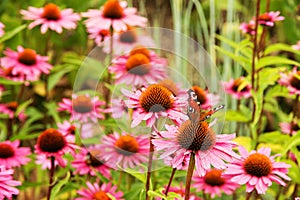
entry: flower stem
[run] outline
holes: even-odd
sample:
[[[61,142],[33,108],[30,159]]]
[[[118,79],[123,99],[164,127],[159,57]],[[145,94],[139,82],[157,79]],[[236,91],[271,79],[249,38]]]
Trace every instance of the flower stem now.
[[[290,131],[289,135],[292,136],[293,129],[294,123],[294,119],[295,121],[298,105],[300,95],[298,95],[300,94],[296,95],[296,97],[294,101],[295,101],[293,105],[293,111],[292,118],[290,126]]]
[[[249,193],[247,193],[245,200],[249,200],[253,192],[253,191]]]
[[[183,199],[188,200],[189,200],[190,192],[191,181],[193,174],[195,166],[195,154],[193,151],[190,156],[190,159],[187,173],[186,182],[185,194],[185,198]]]
[[[168,185],[166,189],[165,194],[167,197],[169,190],[169,189],[173,180],[175,173],[177,169],[175,168],[173,168],[170,179],[169,180]]]
[[[56,157],[52,156],[50,158],[51,165],[50,168],[49,181],[49,185],[48,189],[47,200],[50,200],[51,193],[53,186],[54,173],[55,169],[55,158]]]
[[[147,171],[146,187],[146,200],[148,200],[149,199],[148,192],[150,188],[150,181],[152,166],[153,159],[153,155],[154,147],[152,143],[152,132],[150,138],[149,154],[148,166]]]
[[[251,82],[253,89],[255,85],[255,58],[257,54],[257,40],[258,32],[257,34],[258,26],[258,20],[260,9],[260,0],[257,0],[256,9],[255,26],[255,33],[253,42],[253,46],[252,61],[252,69]]]

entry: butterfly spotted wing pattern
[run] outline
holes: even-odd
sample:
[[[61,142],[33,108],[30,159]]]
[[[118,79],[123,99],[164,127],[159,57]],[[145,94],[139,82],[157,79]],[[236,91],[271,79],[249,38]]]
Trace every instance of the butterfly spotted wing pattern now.
[[[203,121],[211,117],[211,115],[215,113],[224,108],[224,105],[221,105],[214,108],[206,112],[202,112],[200,108],[200,102],[198,101],[196,93],[191,89],[189,89],[188,92],[189,97],[188,100],[188,105],[187,114],[190,120],[194,123],[198,121]]]

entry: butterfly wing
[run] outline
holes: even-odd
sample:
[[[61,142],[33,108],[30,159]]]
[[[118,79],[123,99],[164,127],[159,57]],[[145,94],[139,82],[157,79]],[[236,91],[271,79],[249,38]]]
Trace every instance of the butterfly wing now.
[[[189,97],[188,100],[187,114],[189,118],[192,122],[197,122],[195,121],[199,120],[200,116],[200,102],[198,101],[196,93],[191,89],[189,89],[188,92]]]

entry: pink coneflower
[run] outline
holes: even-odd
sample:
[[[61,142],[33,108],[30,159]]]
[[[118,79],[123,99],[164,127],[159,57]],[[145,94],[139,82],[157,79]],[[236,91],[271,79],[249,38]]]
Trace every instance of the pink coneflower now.
[[[300,70],[297,70],[297,66],[295,66],[292,71],[288,74],[282,73],[280,73],[281,77],[278,82],[282,85],[286,86],[288,89],[290,94],[293,94],[300,95]]]
[[[183,89],[180,84],[181,83],[176,83],[169,79],[165,79],[161,81],[160,80],[159,84],[165,87],[172,92],[172,94],[176,97],[185,101],[187,101],[188,98],[187,89]]]
[[[242,157],[241,159],[235,161],[228,165],[227,170],[225,174],[231,177],[231,181],[232,181],[241,185],[246,184],[246,192],[251,193],[255,188],[258,194],[264,194],[269,186],[271,186],[273,181],[285,187],[286,183],[280,179],[282,178],[286,180],[291,180],[286,174],[290,165],[282,162],[275,162],[274,158],[279,155],[270,156],[271,150],[270,148],[261,148],[257,151],[253,150],[249,154],[243,146],[239,146],[239,151]]]
[[[213,93],[208,93],[208,91],[202,89],[201,87],[197,86],[192,86],[192,88],[195,92],[197,96],[197,98],[200,103],[200,107],[203,109],[209,109],[214,105],[218,104],[220,99],[219,95],[211,94]]]
[[[100,173],[100,174],[109,179],[111,178],[110,171],[110,169],[100,160],[99,159],[100,152],[100,148],[97,148],[89,147],[88,150],[84,148],[81,148],[81,151],[75,155],[74,161],[72,161],[71,165],[75,168],[75,172],[73,173],[81,175],[89,174],[92,176],[96,176],[96,172]]]
[[[123,54],[127,54],[129,52],[135,47],[139,45],[140,45],[144,46],[148,48],[152,48],[156,46],[152,38],[148,36],[136,33],[138,32],[132,28],[129,27],[128,30],[122,32],[116,35],[112,38],[113,40],[113,51],[114,55],[118,55],[119,56]],[[107,40],[103,42],[103,50],[106,54],[111,52],[110,47],[110,42],[111,41]]]
[[[242,23],[239,28],[244,34],[248,34],[253,35],[255,34],[255,22],[256,21],[252,20],[248,23]]]
[[[90,27],[87,27],[87,32],[89,33],[89,37],[90,39],[94,39],[95,43],[100,46],[104,41],[110,38],[110,34],[109,30],[105,29],[103,29],[99,26],[94,26]]]
[[[174,122],[179,123],[188,118],[180,110],[185,106],[185,102],[180,102],[177,97],[174,97],[170,90],[163,86],[159,84],[154,84],[146,88],[142,88],[138,90],[133,93],[127,90],[123,89],[122,92],[129,100],[125,101],[127,106],[130,108],[134,108],[136,113],[133,119],[131,126],[134,127],[141,123],[145,119],[147,126],[152,127],[157,119],[161,117],[167,117],[174,121]]]
[[[59,103],[59,107],[58,110],[61,111],[66,111],[70,113],[71,115],[71,121],[76,120],[80,121],[81,122],[87,122],[90,120],[97,123],[97,119],[104,119],[104,116],[101,114],[105,111],[100,106],[104,105],[105,104],[102,100],[101,102],[97,96],[96,96],[92,98],[87,94],[85,95],[73,95],[72,97],[72,101],[71,99],[63,98],[62,102]]]
[[[214,132],[209,126],[207,122],[203,121],[196,123],[192,123],[189,119],[179,126],[169,125],[165,125],[167,131],[162,131],[156,135],[152,142],[154,146],[157,151],[164,151],[160,157],[161,158],[172,155],[176,155],[173,159],[172,166],[174,169],[181,165],[184,160],[193,152],[195,154],[195,158],[196,170],[199,176],[203,176],[211,169],[211,165],[218,169],[224,169],[226,166],[224,161],[231,162],[235,158],[239,158],[239,156],[231,149],[237,145],[231,141],[235,138],[235,134],[226,135],[228,134],[216,135]]]
[[[129,54],[118,57],[112,61],[113,65],[108,68],[111,73],[115,74],[116,84],[123,83],[129,85],[138,87],[142,85],[149,84],[157,83],[157,82],[166,78],[166,68],[167,62],[165,59],[161,58],[156,54],[152,51],[150,51],[143,47],[139,46],[131,50]]]
[[[281,21],[285,19],[283,16],[279,16],[280,14],[280,12],[279,11],[273,12],[275,11],[270,11],[272,12],[265,13],[259,16],[258,19],[258,23],[262,25],[273,27],[275,23],[273,22],[280,21]]]
[[[300,41],[299,41],[294,45],[292,45],[292,48],[296,50],[300,50]]]
[[[40,167],[43,169],[49,169],[50,171],[51,167],[51,162],[49,158],[50,157],[46,157],[48,156],[44,154],[38,154],[40,155],[36,155],[35,163],[42,166]],[[67,160],[63,158],[62,158],[60,162],[63,163],[62,166],[66,166],[67,164]],[[55,168],[58,164],[58,162],[56,159],[54,162],[54,163]]]
[[[103,183],[100,187],[98,183],[95,183],[93,184],[89,182],[87,182],[88,189],[83,189],[76,192],[80,195],[82,196],[74,199],[77,200],[110,200],[112,196],[115,200],[124,200],[123,197],[123,192],[119,191],[117,193],[117,187],[112,185],[111,183]]]
[[[63,123],[59,123],[57,124],[58,128],[58,131],[69,136],[70,137],[74,137],[74,142],[75,140],[76,128],[75,124],[72,124],[68,121],[63,121]]]
[[[17,75],[21,74],[24,75],[24,79],[30,81],[34,81],[38,80],[39,76],[42,74],[48,74],[50,69],[52,69],[53,66],[48,63],[48,57],[44,56],[41,56],[31,49],[25,48],[18,46],[17,51],[18,52],[15,52],[8,48],[4,53],[7,56],[1,59],[1,61],[2,67],[6,69],[12,68],[11,71],[12,75]]]
[[[5,33],[3,29],[4,29],[5,25],[4,24],[0,22],[0,37],[4,35],[4,33]]]
[[[11,101],[13,102],[9,102],[5,104],[0,104],[0,113],[7,115],[8,115],[9,119],[14,119],[12,118],[17,117],[20,121],[24,121],[26,118],[26,116],[23,109],[21,112],[17,115],[19,116],[15,116],[17,110],[19,106],[19,104],[15,101]]]
[[[21,185],[21,182],[19,181],[13,180],[14,169],[6,169],[5,166],[1,166],[0,164],[0,199],[2,200],[8,198],[6,199],[11,200],[13,195],[15,195],[19,194],[19,189],[15,188],[15,186],[17,186]]]
[[[24,147],[19,147],[20,143],[20,141],[19,140],[15,140],[14,142],[7,141],[3,142],[0,142],[0,165],[4,165],[6,168],[19,167],[19,166],[27,164],[30,160],[27,156],[31,154],[30,148]]]
[[[203,191],[208,194],[213,198],[217,195],[217,196],[221,197],[222,190],[225,194],[230,195],[239,187],[241,187],[239,185],[231,181],[230,182],[230,178],[223,174],[222,170],[214,169],[212,169],[206,173],[204,177],[200,177],[196,175],[194,176],[193,177],[193,186],[198,192]]]
[[[6,79],[11,80],[15,82],[22,82],[26,81],[26,75],[25,77],[24,73],[19,72],[16,74],[12,74],[13,68],[14,67],[10,67],[8,68],[0,68],[0,77],[4,77]],[[29,82],[25,82],[25,85],[29,85]]]
[[[99,145],[99,149],[101,149],[100,158],[104,161],[106,165],[110,166],[111,168],[118,169],[118,166],[125,168],[133,168],[144,162],[148,161],[149,147],[149,138],[141,136],[133,136],[129,134],[125,133],[119,134],[115,132],[114,133],[103,137],[101,141],[103,143]]]
[[[63,30],[63,28],[68,29],[75,29],[77,25],[76,24],[80,19],[80,15],[73,13],[73,9],[68,9],[60,10],[58,6],[52,3],[50,3],[41,8],[29,7],[28,10],[21,10],[21,14],[23,15],[25,20],[34,20],[34,22],[30,23],[28,27],[31,29],[36,26],[41,25],[41,32],[42,34],[46,33],[48,29],[55,31],[60,34]]]
[[[136,15],[137,10],[135,9],[137,8],[126,8],[127,6],[127,2],[123,1],[113,0],[108,0],[103,6],[100,10],[92,9],[87,12],[83,13],[82,14],[83,17],[87,17],[88,18],[85,22],[86,26],[89,28],[95,26],[101,26],[102,29],[110,30],[111,26],[115,31],[123,31],[127,30],[127,25],[132,26],[138,26],[143,27],[146,25],[147,19],[143,17]]]
[[[64,134],[53,128],[48,128],[50,129],[47,129],[39,135],[37,142],[35,146],[35,153],[40,154],[45,154],[48,158],[53,156],[60,166],[65,167],[65,160],[61,157],[66,153],[70,153],[74,155],[76,149],[80,148],[78,146],[74,144],[74,137],[66,134]]]
[[[296,122],[292,124],[294,125],[291,127],[291,123],[284,122],[280,122],[282,123],[279,123],[280,128],[282,133],[286,134],[290,134],[290,132],[293,136],[294,135],[300,130],[300,127]]]
[[[245,78],[243,77],[239,77],[239,78],[234,80],[232,79],[228,82],[223,82],[223,85],[225,89],[225,92],[232,95],[234,98],[239,99],[243,98],[247,98],[251,96],[251,85],[250,85],[247,83],[245,83]]]

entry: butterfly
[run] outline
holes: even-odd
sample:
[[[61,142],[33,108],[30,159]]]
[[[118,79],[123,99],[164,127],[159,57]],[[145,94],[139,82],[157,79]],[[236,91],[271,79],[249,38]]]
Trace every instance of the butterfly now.
[[[190,89],[188,91],[189,98],[188,96],[188,101],[187,114],[190,120],[194,123],[198,122],[203,121],[211,117],[211,115],[224,108],[225,106],[226,105],[221,105],[214,108],[206,112],[202,112],[200,108],[200,103],[194,90]]]

